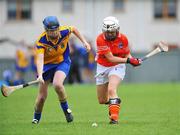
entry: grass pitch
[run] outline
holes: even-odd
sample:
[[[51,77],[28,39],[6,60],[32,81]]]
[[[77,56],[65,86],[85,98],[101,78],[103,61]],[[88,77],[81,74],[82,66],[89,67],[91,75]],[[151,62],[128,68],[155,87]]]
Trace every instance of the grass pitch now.
[[[108,112],[107,106],[103,105],[99,105],[96,96],[96,89],[95,85],[71,85],[73,86],[66,85],[66,90],[68,94],[68,101],[71,108],[73,112],[74,118],[74,122],[69,124],[66,123],[62,110],[59,107],[59,103],[56,96],[55,92],[52,87],[49,87],[49,94],[44,107],[40,124],[36,125],[30,124],[33,116],[33,109],[35,100],[37,93],[37,87],[31,87],[20,90],[15,92],[7,98],[0,96],[0,135],[59,135],[57,134],[66,135],[135,135],[180,135],[180,83],[169,83],[167,84],[124,84],[119,88],[118,93],[122,100],[120,116],[120,123],[117,125],[109,125]],[[92,127],[92,123],[96,122],[99,125],[96,127]]]

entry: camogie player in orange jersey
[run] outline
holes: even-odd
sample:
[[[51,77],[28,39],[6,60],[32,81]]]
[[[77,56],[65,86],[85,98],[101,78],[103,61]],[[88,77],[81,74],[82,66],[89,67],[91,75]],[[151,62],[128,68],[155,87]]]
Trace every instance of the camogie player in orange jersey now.
[[[58,96],[58,98],[60,102],[60,106],[62,109],[65,115],[67,122],[71,122],[73,121],[73,117],[68,105],[67,98],[65,90],[63,83],[65,79],[69,72],[71,62],[70,57],[70,53],[68,41],[71,34],[72,33],[82,42],[87,51],[91,50],[90,49],[90,46],[85,39],[75,27],[71,26],[60,26],[58,19],[54,16],[47,16],[43,21],[43,26],[44,24],[45,31],[41,34],[36,42],[37,62],[37,72],[38,76],[37,80],[40,82],[38,95],[36,99],[35,106],[34,117],[32,123],[36,124],[40,122],[41,115],[46,98],[48,94],[48,87],[49,83],[52,83]]]
[[[117,124],[119,115],[121,101],[117,94],[117,89],[124,77],[126,68],[125,63],[128,63],[134,66],[138,66],[141,64],[141,60],[133,57],[131,56],[130,51],[128,45],[128,41],[127,37],[123,34],[119,32],[120,27],[118,21],[115,17],[109,16],[110,17],[106,17],[103,21],[102,33],[98,36],[96,40],[97,48],[97,53],[96,57],[97,65],[96,77],[97,93],[98,100],[100,104],[108,104],[109,106],[109,112],[110,124]]]

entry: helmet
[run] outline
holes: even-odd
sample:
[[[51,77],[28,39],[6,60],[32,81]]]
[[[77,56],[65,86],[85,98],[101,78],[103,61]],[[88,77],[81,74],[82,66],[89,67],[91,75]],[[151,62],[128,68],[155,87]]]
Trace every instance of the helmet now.
[[[104,18],[103,23],[102,31],[105,32],[109,31],[110,32],[117,31],[118,32],[120,28],[119,23],[119,22],[115,17],[111,16]]]
[[[52,16],[47,16],[43,21],[44,28],[47,30],[54,30],[58,28],[59,26],[59,22],[57,18],[58,17]]]
[[[119,24],[118,20],[114,17],[112,16],[108,16],[110,17],[106,17],[103,21],[103,25],[102,30],[106,39],[107,40],[111,41],[115,40],[118,35],[120,27]]]

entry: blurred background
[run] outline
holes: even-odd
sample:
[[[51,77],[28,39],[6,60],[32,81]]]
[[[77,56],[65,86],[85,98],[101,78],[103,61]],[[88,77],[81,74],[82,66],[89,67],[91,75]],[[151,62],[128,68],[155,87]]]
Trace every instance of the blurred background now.
[[[0,80],[0,84],[5,82],[11,84],[19,84],[25,81],[33,80],[36,76],[36,68],[34,64],[35,59],[34,54],[33,47],[39,35],[44,31],[42,21],[46,16],[51,15],[57,16],[61,25],[72,25],[78,28],[82,34],[86,37],[91,44],[93,49],[91,53],[86,53],[79,41],[73,38],[70,41],[72,52],[73,65],[69,76],[65,82],[72,84],[75,83],[94,83],[95,66],[95,62],[94,60],[96,47],[95,42],[97,36],[101,31],[103,18],[111,15],[117,17],[120,23],[120,32],[127,35],[132,53],[135,57],[141,57],[151,50],[156,47],[157,43],[162,40],[168,43],[171,52],[159,54],[149,59],[143,63],[143,65],[135,69],[128,65],[127,68],[127,73],[125,78],[125,82],[134,83],[161,82],[180,82],[180,0],[100,0],[0,0]]]

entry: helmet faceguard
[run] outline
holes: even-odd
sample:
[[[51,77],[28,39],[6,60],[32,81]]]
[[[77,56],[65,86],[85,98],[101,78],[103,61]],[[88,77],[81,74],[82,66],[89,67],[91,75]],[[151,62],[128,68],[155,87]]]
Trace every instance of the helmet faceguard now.
[[[120,27],[119,24],[118,20],[114,17],[110,16],[108,17],[107,17],[103,20],[103,24],[102,31],[104,33],[106,40],[112,41],[115,40],[119,32]]]

